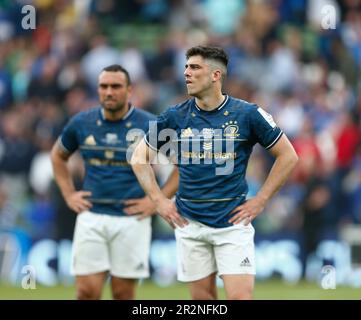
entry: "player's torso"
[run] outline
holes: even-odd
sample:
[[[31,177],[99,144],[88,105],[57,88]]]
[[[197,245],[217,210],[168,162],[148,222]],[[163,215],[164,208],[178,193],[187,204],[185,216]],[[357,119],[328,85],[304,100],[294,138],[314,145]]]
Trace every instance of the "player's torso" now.
[[[99,114],[91,113],[85,114],[84,118],[78,120],[76,133],[80,151],[85,163],[86,171],[84,180],[83,189],[92,192],[89,200],[93,203],[92,211],[98,213],[104,213],[114,215],[124,215],[124,200],[132,198],[139,198],[145,195],[137,180],[132,169],[129,161],[137,141],[143,137],[149,126],[149,118],[146,114],[133,109],[122,120],[116,121],[106,121],[99,110]]]
[[[194,100],[190,100],[189,105],[181,110],[182,116],[174,117],[176,122],[176,136],[173,140],[176,151],[180,177],[180,182],[176,202],[178,210],[185,216],[211,226],[223,227],[228,225],[226,216],[236,206],[244,201],[247,191],[247,187],[244,179],[247,163],[253,144],[247,114],[239,100],[231,100],[228,96],[224,104],[210,112],[203,111],[195,105]]]
[[[179,167],[180,179],[176,202],[178,211],[186,217],[214,227],[224,227],[229,226],[229,215],[234,208],[245,201],[248,190],[247,182],[245,178],[248,161],[254,145],[262,142],[262,146],[271,146],[281,134],[277,128],[273,131],[273,127],[258,110],[256,105],[230,97],[226,97],[225,103],[212,111],[205,111],[196,106],[194,98],[172,109],[170,117],[176,123],[172,126],[175,130],[173,141]]]

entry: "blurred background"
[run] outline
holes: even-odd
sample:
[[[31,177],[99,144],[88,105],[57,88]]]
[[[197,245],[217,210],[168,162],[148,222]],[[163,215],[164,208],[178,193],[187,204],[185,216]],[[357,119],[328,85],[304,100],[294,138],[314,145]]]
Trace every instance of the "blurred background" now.
[[[66,206],[54,182],[49,153],[52,146],[68,119],[78,112],[98,105],[96,87],[98,74],[103,67],[117,62],[129,70],[133,83],[132,101],[135,106],[158,114],[171,105],[186,99],[183,75],[186,50],[193,45],[210,44],[222,46],[229,54],[230,62],[224,92],[258,104],[273,115],[276,122],[288,135],[301,159],[292,177],[267,207],[264,213],[255,220],[257,275],[259,281],[275,278],[291,283],[320,281],[325,265],[335,266],[338,285],[361,287],[361,77],[361,0],[141,0],[25,0],[0,0],[0,283],[20,286],[26,264],[35,267],[37,283],[48,286],[72,285],[74,279],[69,275],[71,245],[75,216]],[[151,255],[152,281],[166,287],[176,282],[175,247],[173,232],[160,218],[154,217]],[[272,165],[272,158],[257,146],[249,163],[248,180],[250,189],[249,196],[256,194]],[[83,168],[79,155],[72,156],[71,166],[77,187],[81,187]],[[35,25],[27,15],[30,11],[22,12],[25,5],[32,5],[36,13]],[[166,179],[167,173],[158,168],[162,179]]]

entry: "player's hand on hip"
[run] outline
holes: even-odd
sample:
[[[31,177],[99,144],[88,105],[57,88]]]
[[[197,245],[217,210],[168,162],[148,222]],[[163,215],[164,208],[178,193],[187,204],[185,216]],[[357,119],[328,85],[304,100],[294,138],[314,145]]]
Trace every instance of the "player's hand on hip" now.
[[[264,210],[265,204],[263,200],[257,197],[255,197],[248,200],[244,203],[241,205],[236,207],[230,214],[232,216],[229,221],[230,223],[234,224],[238,224],[242,222],[243,220],[244,224],[244,225],[248,225],[250,223]]]
[[[172,228],[176,228],[176,226],[183,227],[188,224],[188,221],[181,216],[177,211],[175,204],[172,200],[165,198],[163,200],[159,202],[157,206],[157,210],[160,216],[164,219],[170,224]]]
[[[124,202],[126,207],[124,208],[124,212],[128,215],[138,215],[137,219],[140,220],[153,215],[156,213],[156,206],[154,202],[147,196],[144,197],[139,199],[131,199],[127,200]]]
[[[77,191],[72,193],[66,198],[66,202],[69,208],[76,212],[76,213],[80,213],[84,211],[89,210],[92,206],[92,205],[90,201],[86,199],[86,197],[90,197],[92,193],[89,191]]]

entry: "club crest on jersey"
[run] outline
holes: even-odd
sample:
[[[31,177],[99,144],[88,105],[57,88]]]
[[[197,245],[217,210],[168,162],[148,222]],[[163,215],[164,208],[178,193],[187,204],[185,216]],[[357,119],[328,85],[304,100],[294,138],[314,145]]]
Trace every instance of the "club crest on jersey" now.
[[[234,139],[238,137],[240,135],[238,134],[239,128],[237,124],[237,121],[229,121],[231,122],[226,122],[222,127],[224,130],[223,135],[227,138]]]

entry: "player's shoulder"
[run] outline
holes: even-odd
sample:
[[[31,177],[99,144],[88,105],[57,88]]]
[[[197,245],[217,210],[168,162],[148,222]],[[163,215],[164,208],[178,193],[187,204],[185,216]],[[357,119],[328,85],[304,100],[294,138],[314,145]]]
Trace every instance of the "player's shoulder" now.
[[[135,116],[141,120],[149,121],[150,120],[155,120],[157,116],[152,113],[142,109],[134,107],[134,116]]]
[[[244,100],[229,96],[229,105],[232,110],[238,112],[246,113],[250,113],[255,111],[258,109],[258,105],[254,103]]]
[[[174,105],[172,105],[164,112],[166,112],[172,116],[181,117],[186,114],[187,114],[192,105],[194,98],[191,98]]]
[[[100,109],[102,109],[98,106],[99,107],[96,107],[82,111],[74,115],[71,119],[72,122],[76,123],[96,121],[100,116]]]
[[[175,106],[170,107],[175,110],[180,110],[187,109],[191,107],[192,103],[194,103],[194,98],[190,98],[190,99],[185,100],[177,104],[173,105]]]

